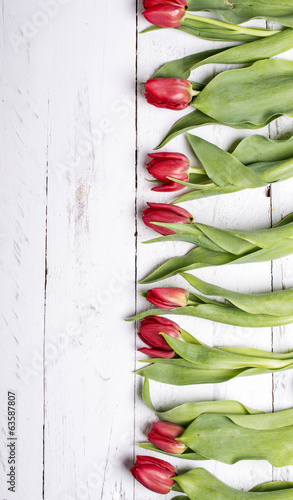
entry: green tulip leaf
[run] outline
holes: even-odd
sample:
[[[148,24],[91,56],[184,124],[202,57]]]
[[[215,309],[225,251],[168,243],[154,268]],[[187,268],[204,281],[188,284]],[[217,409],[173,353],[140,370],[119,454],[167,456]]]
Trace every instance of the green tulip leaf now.
[[[277,22],[285,26],[293,26],[293,8],[291,0],[276,0],[272,1],[254,0],[235,0],[231,1],[217,0],[188,0],[188,7],[189,11],[209,11],[214,13],[223,18],[226,22],[240,24],[255,18],[262,18],[268,20]]]
[[[221,297],[225,299],[238,308],[253,315],[264,314],[273,316],[288,316],[293,315],[293,289],[282,290],[278,291],[258,294],[244,294],[237,292],[233,292],[224,288],[209,284],[187,273],[180,273],[187,281],[192,286],[205,295]]]
[[[201,461],[208,460],[208,458],[206,458],[196,453],[191,450],[187,450],[183,453],[181,455],[164,452],[151,443],[146,442],[148,443],[136,443],[140,448],[155,452],[161,453],[165,455],[171,456],[177,458],[179,457],[184,459],[191,460],[199,460]]]
[[[196,245],[196,247],[183,256],[171,258],[160,266],[139,283],[146,284],[161,280],[183,272],[211,266],[219,266],[227,264],[240,264],[262,262],[279,259],[293,253],[293,214],[290,214],[270,229],[249,231],[245,230],[221,229],[198,223],[187,224],[173,223],[155,223],[153,224],[176,231],[176,234],[160,237],[146,242],[184,241]]]
[[[291,500],[293,493],[293,483],[285,482],[266,483],[262,485],[257,486],[248,492],[246,492],[234,489],[222,482],[206,470],[201,468],[197,468],[175,477],[174,479],[179,485],[183,492],[187,495],[190,500],[253,500],[253,498],[260,500]],[[274,496],[270,493],[274,491]]]
[[[243,128],[254,129],[261,128],[267,125],[273,120],[284,115],[293,116],[293,86],[292,82],[293,72],[293,61],[278,59],[267,59],[255,63],[247,68],[225,71],[217,75],[193,100],[191,105],[197,108],[197,110],[181,118],[170,130],[157,149],[163,146],[173,138],[196,127],[213,123],[218,123],[235,128]]]
[[[262,414],[263,412],[251,409],[236,401],[225,400],[223,401],[213,401],[189,403],[182,404],[169,410],[161,411],[156,410],[152,402],[150,394],[149,381],[148,377],[145,377],[142,394],[143,400],[147,407],[157,414],[161,419],[167,421],[184,426],[188,425],[199,416],[203,414],[220,414],[247,415]]]
[[[164,65],[154,74],[153,78],[179,78],[188,79],[191,72],[202,65],[211,64],[250,64],[262,59],[266,59],[290,50],[293,46],[293,29],[287,29],[270,36],[258,40],[233,47],[206,51],[190,55],[180,59],[169,62]]]
[[[221,415],[202,415],[195,420],[188,427],[180,438],[181,441],[192,450],[207,458],[212,459],[229,464],[233,464],[241,460],[266,460],[271,464],[277,467],[289,465],[293,464],[293,450],[292,446],[293,434],[293,425],[285,426],[269,429],[253,429],[237,425],[229,416]]]

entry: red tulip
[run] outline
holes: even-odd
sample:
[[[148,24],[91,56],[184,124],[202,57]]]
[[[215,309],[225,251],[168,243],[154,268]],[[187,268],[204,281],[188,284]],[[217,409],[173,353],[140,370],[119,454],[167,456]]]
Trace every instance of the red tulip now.
[[[152,7],[156,5],[163,4],[167,4],[183,6],[188,7],[188,4],[186,0],[143,0],[143,7],[146,9]]]
[[[184,186],[168,179],[167,177],[171,177],[188,183],[189,175],[189,169],[190,163],[187,157],[180,153],[159,152],[147,155],[152,159],[147,165],[147,169],[150,174],[157,179],[165,183],[164,185],[152,188],[153,191],[164,192],[182,190]]]
[[[176,232],[170,229],[161,227],[156,225],[152,224],[152,222],[174,223],[181,223],[185,224],[192,223],[193,219],[191,214],[185,210],[179,207],[174,205],[166,204],[148,203],[149,208],[144,210],[142,219],[145,225],[152,228],[160,234],[165,235],[176,234]]]
[[[181,454],[188,448],[181,441],[175,440],[182,435],[185,430],[185,428],[179,425],[168,422],[153,422],[151,431],[149,432],[148,437],[149,441],[159,448],[159,449],[168,453],[175,454]]]
[[[151,303],[157,307],[164,309],[172,309],[178,307],[183,307],[187,305],[188,301],[189,292],[186,290],[181,288],[177,288],[173,287],[174,288],[155,288],[148,290],[147,295],[147,300]]]
[[[151,457],[143,456],[138,456],[135,464],[131,470],[132,475],[144,486],[150,490],[154,492],[164,494],[168,494],[175,482],[172,477],[176,476],[176,470],[172,465],[165,461]]]
[[[172,350],[160,333],[164,333],[174,338],[180,338],[180,327],[176,323],[169,319],[158,316],[150,316],[141,321],[140,329],[138,333],[139,337],[149,346],[156,349],[160,349],[166,351]]]
[[[154,25],[162,27],[170,28],[174,28],[180,26],[184,19],[185,13],[188,7],[186,0],[144,0],[143,3],[145,10],[143,14],[147,21]]]
[[[176,354],[175,351],[171,350],[170,351],[166,351],[158,349],[148,348],[141,348],[137,350],[142,353],[149,356],[152,358],[159,358],[172,359],[175,355]]]
[[[175,110],[181,110],[187,108],[191,101],[193,96],[192,85],[188,80],[177,78],[157,78],[148,80],[145,84],[145,96],[148,103],[160,108],[165,108]]]

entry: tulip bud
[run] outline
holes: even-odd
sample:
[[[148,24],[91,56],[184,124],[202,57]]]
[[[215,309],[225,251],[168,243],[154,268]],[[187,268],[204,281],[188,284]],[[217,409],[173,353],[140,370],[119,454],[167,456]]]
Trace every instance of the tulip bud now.
[[[188,4],[186,0],[143,0],[143,7],[146,9],[152,7],[156,5],[163,4],[168,4],[181,6],[188,7]]]
[[[172,309],[178,307],[183,307],[188,304],[188,300],[189,292],[185,289],[173,287],[174,288],[155,288],[148,290],[147,295],[147,300],[151,303],[157,307],[164,309]]]
[[[171,350],[170,351],[166,351],[158,349],[148,348],[141,348],[137,350],[151,357],[152,358],[157,358],[172,359],[175,355],[176,354],[175,351]]]
[[[169,28],[173,28],[177,27],[181,25],[184,19],[185,13],[188,7],[186,0],[144,0],[143,5],[146,10],[143,13],[145,19],[151,23],[157,26]]]
[[[164,333],[174,338],[180,338],[180,327],[174,322],[166,318],[158,316],[151,316],[141,321],[140,329],[138,334],[142,341],[152,348],[161,350],[166,351],[172,351],[172,350],[164,338],[160,333]]]
[[[174,205],[154,203],[147,203],[150,208],[144,209],[142,220],[147,226],[152,228],[160,234],[165,235],[176,234],[176,232],[170,229],[161,227],[156,225],[152,224],[152,222],[174,223],[181,223],[185,224],[192,223],[193,219],[191,214],[185,210],[179,207]]]
[[[144,486],[150,490],[157,493],[164,494],[168,494],[175,482],[172,477],[176,476],[176,471],[174,467],[169,463],[159,459],[151,457],[143,456],[138,456],[135,464],[131,470],[132,475]]]
[[[152,188],[153,191],[164,192],[176,191],[184,188],[184,186],[168,179],[170,177],[186,182],[189,180],[189,169],[190,163],[188,159],[185,155],[178,153],[171,153],[167,152],[163,153],[160,152],[147,155],[152,159],[147,165],[147,169],[150,174],[157,179],[165,183],[164,185]]]
[[[182,110],[188,107],[192,99],[193,95],[192,85],[190,81],[178,78],[157,78],[148,80],[145,84],[145,97],[148,103],[160,108],[165,108],[175,110]]]
[[[153,422],[151,431],[149,432],[148,437],[149,441],[159,448],[159,449],[168,453],[175,454],[182,454],[187,448],[185,444],[175,439],[182,435],[185,430],[185,428],[179,425],[168,422]]]

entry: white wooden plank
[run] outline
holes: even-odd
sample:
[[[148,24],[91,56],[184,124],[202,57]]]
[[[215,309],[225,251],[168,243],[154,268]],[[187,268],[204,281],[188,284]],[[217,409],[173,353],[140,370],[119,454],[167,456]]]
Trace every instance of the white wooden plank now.
[[[48,278],[46,324],[46,347],[56,346],[55,356],[47,357],[46,381],[45,464],[45,499],[132,499],[132,478],[127,467],[133,460],[133,370],[134,349],[133,325],[122,321],[135,309],[134,282],[135,231],[134,218],[135,159],[135,103],[134,98],[136,21],[134,11],[126,0],[117,4],[106,3],[102,10],[94,0],[84,3],[73,2],[68,5],[65,15],[56,18],[49,37],[53,58],[50,93],[49,195],[48,206]]]
[[[1,279],[1,338],[0,361],[1,436],[0,444],[1,467],[0,472],[1,498],[9,499],[16,498],[26,500],[42,498],[43,476],[43,350],[44,316],[45,249],[46,193],[48,90],[49,61],[47,47],[41,44],[30,44],[21,32],[25,17],[30,15],[31,11],[27,4],[16,1],[6,2],[1,2],[1,23],[3,27],[1,49],[1,85],[2,89],[1,112],[1,149],[2,153],[0,195],[1,205]],[[7,450],[7,391],[16,392],[17,443],[16,448],[16,492],[7,491],[8,455]]]

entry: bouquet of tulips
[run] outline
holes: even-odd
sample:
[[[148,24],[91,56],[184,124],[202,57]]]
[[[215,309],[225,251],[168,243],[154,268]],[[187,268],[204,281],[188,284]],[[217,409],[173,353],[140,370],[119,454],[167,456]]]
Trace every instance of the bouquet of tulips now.
[[[249,28],[213,19],[207,18],[189,13],[188,10],[192,10],[186,0],[144,0],[143,3],[145,10],[143,13],[145,19],[154,25],[144,30],[143,33],[163,28],[174,28],[200,38],[213,41],[235,41],[246,42],[259,39],[263,37],[269,37],[278,31],[261,28]]]
[[[151,379],[163,383],[182,386],[188,385],[226,382],[236,377],[278,372],[293,369],[293,351],[283,354],[248,348],[220,347],[212,348],[204,344],[174,323],[164,318],[163,320],[155,316],[151,316],[142,321],[139,337],[149,346],[138,350],[152,357],[141,362],[148,362],[152,363],[136,371],[140,376],[147,376]]]
[[[275,141],[256,135],[243,140],[231,154],[202,139],[186,134],[190,144],[201,164],[199,168],[191,167],[188,157],[179,153],[154,153],[149,155],[148,172],[161,183],[154,191],[177,191],[186,187],[190,189],[171,204],[149,203],[143,214],[143,222],[162,236],[149,242],[181,241],[191,243],[195,246],[187,255],[170,259],[140,282],[149,283],[179,274],[194,288],[194,293],[182,288],[153,288],[142,294],[155,307],[130,319],[141,320],[138,336],[147,345],[137,350],[150,357],[140,361],[148,364],[135,372],[144,377],[143,397],[145,404],[163,420],[153,423],[148,436],[150,442],[139,444],[145,449],[191,460],[216,460],[231,465],[241,460],[265,460],[277,467],[293,465],[293,409],[272,413],[264,413],[247,407],[236,401],[214,401],[182,404],[166,411],[156,411],[152,403],[149,388],[149,379],[178,386],[225,382],[237,377],[293,370],[293,352],[279,353],[243,347],[210,347],[195,338],[173,321],[164,317],[165,313],[197,317],[243,327],[260,327],[284,325],[293,322],[293,289],[255,294],[239,293],[207,283],[185,272],[206,266],[269,261],[286,256],[293,252],[293,213],[268,230],[253,231],[217,228],[196,222],[188,211],[176,206],[176,202],[261,187],[293,177],[293,140]],[[156,72],[154,78],[145,82],[145,97],[150,104],[160,108],[182,110],[190,106],[197,109],[176,122],[156,150],[178,135],[203,125],[220,124],[235,128],[257,129],[282,116],[293,117],[293,61],[270,58],[293,47],[293,4],[292,0],[202,0],[143,0],[145,18],[154,25],[145,31],[171,27],[208,40],[248,42],[241,45],[209,50],[167,63]],[[201,467],[179,475],[170,463],[155,458],[139,456],[131,471],[138,481],[152,491],[163,494],[178,492],[177,500],[288,500],[293,498],[293,483],[278,481],[259,485],[248,492],[238,491],[223,483]],[[206,85],[189,80],[191,72],[198,67],[210,63],[250,65],[244,68],[226,71],[216,76]],[[258,17],[283,23],[286,29],[274,30],[237,26],[241,22]],[[194,15],[189,11],[208,10],[223,17],[225,22]]]
[[[142,448],[190,460],[217,460],[224,463],[233,464],[241,460],[266,460],[274,466],[279,467],[293,464],[293,409],[286,410],[274,413],[266,413],[254,411],[234,401],[212,402],[205,403],[192,403],[173,408],[168,411],[168,421],[154,422],[148,435],[149,443],[138,444]],[[143,398],[149,408],[154,409],[150,398],[148,381],[144,381]],[[186,424],[182,425],[177,423],[179,415],[183,413]]]
[[[293,483],[282,481],[264,483],[255,487],[248,492],[239,491],[230,487],[222,482],[206,470],[199,468],[189,471],[183,474],[177,475],[176,469],[172,465],[165,461],[156,458],[145,456],[137,456],[136,462],[131,470],[134,477],[145,487],[154,492],[162,494],[167,494],[171,491],[182,493],[179,496],[173,497],[173,500],[274,500],[292,500],[293,492]]]
[[[190,104],[196,110],[180,119],[170,130],[157,149],[163,146],[173,138],[187,131],[200,126],[211,124],[221,124],[235,128],[250,129],[262,128],[278,117],[285,115],[293,116],[293,61],[278,59],[268,59],[254,63],[246,68],[230,70],[219,74],[205,86],[201,84],[178,78],[159,78],[148,80],[145,84],[145,96],[148,102],[157,107],[179,110],[187,108]]]
[[[163,184],[152,189],[156,191],[176,191],[188,187],[189,191],[176,199],[173,203],[178,203],[211,196],[236,192],[248,188],[252,189],[283,181],[293,176],[293,138],[286,140],[273,140],[260,135],[251,135],[242,140],[231,154],[205,140],[193,135],[186,134],[189,143],[195,155],[201,162],[202,168],[191,167],[189,159],[184,155],[177,153],[159,152],[148,155],[151,159],[147,166],[150,174]]]
[[[191,222],[193,217],[187,212],[185,218],[177,213],[179,207],[166,204],[149,204],[149,208],[144,213],[143,219],[147,226],[152,227],[165,236],[154,239],[149,242],[182,241],[193,243],[196,247],[183,256],[171,258],[139,283],[146,284],[161,280],[185,271],[211,266],[221,266],[227,264],[240,264],[262,262],[280,258],[293,253],[293,214],[290,214],[270,229],[249,231],[245,230],[220,229],[203,224]],[[164,219],[177,222],[161,222]]]

